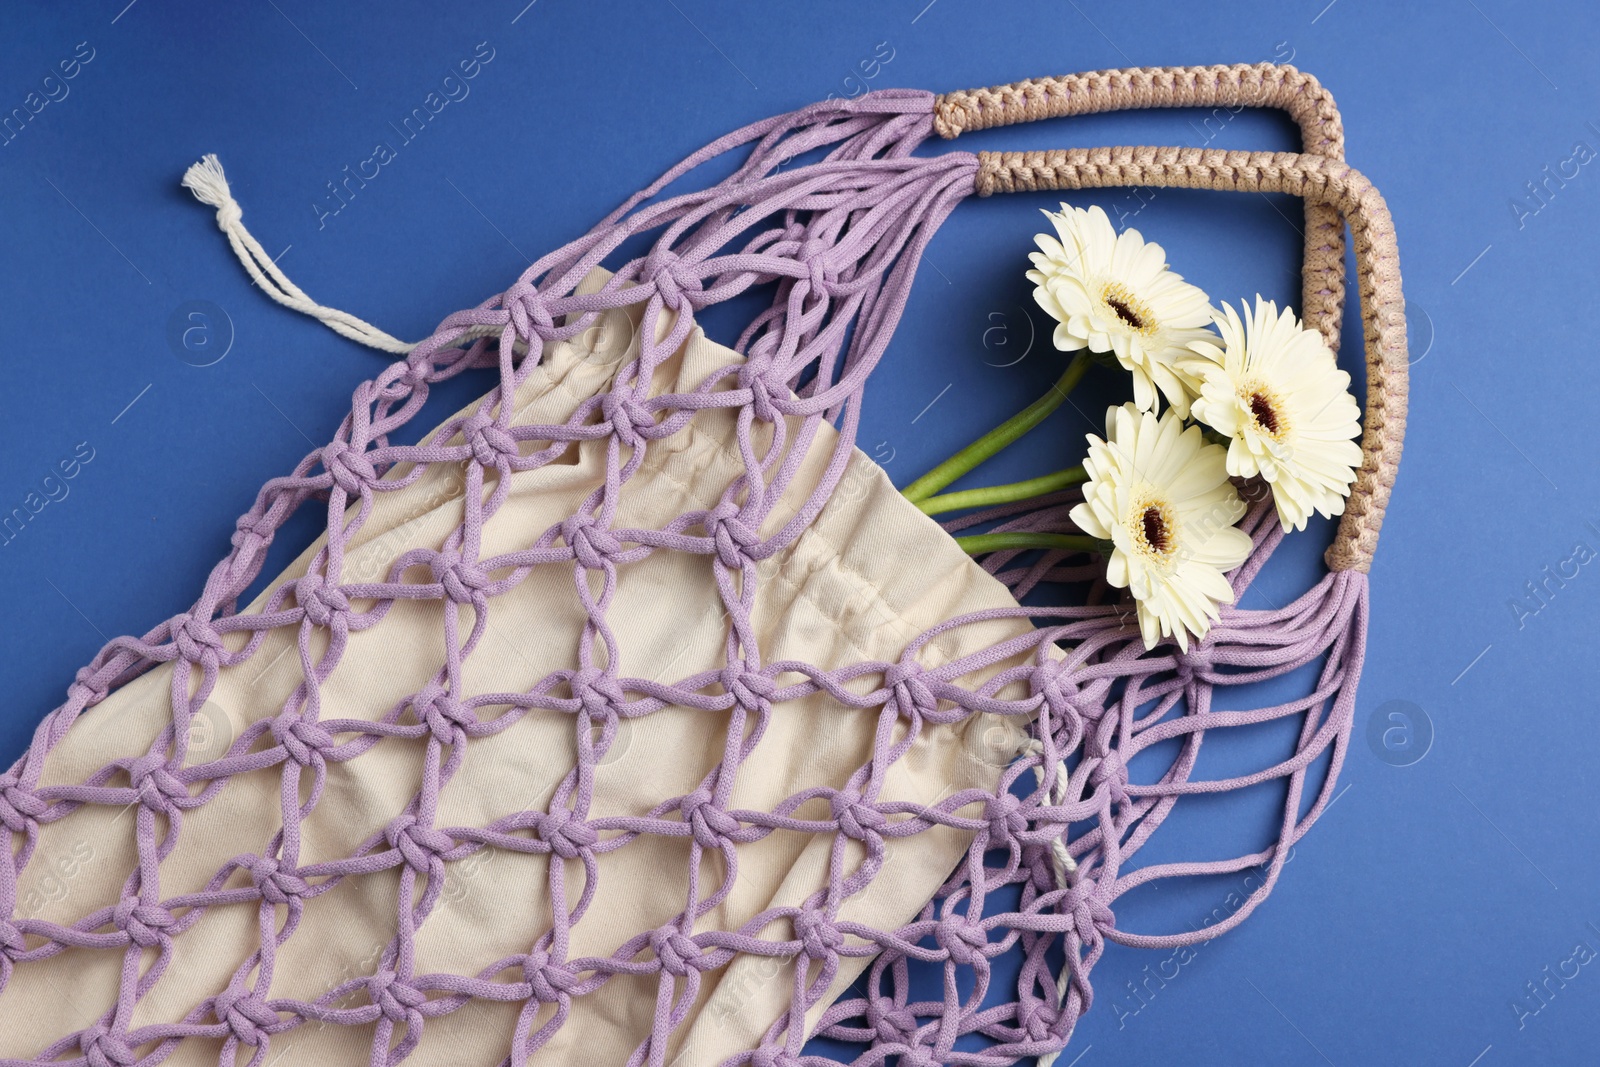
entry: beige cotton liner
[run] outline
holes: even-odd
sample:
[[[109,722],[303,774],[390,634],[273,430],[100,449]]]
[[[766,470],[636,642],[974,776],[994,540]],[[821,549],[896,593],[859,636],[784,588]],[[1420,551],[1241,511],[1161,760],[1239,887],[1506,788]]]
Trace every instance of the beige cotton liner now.
[[[1009,592],[894,489],[884,472],[858,450],[826,507],[789,550],[765,562],[753,621],[768,662],[794,657],[829,668],[865,660],[896,661],[914,636],[963,613],[1016,605]],[[545,856],[490,849],[450,865],[441,903],[419,928],[416,972],[468,973],[531,947],[550,922]],[[723,665],[726,624],[708,556],[658,551],[631,565],[608,614],[622,647],[622,675],[671,681]],[[351,878],[306,905],[301,929],[281,946],[269,997],[313,999],[347,979],[370,973],[394,930],[399,869]],[[818,695],[774,705],[770,730],[741,774],[729,806],[766,810],[809,785],[838,786],[870,757],[878,716]],[[540,810],[576,758],[572,716],[535,709],[498,735],[470,740],[465,764],[441,797],[437,826],[481,826],[520,809]],[[124,873],[136,867],[133,814],[90,804],[42,827],[38,854],[19,876],[19,915],[65,922],[117,901]],[[569,566],[542,566],[495,601],[483,650],[466,660],[466,695],[522,690],[569,663],[584,621]],[[696,787],[721,756],[724,714],[670,707],[626,724],[599,769],[591,817],[643,813]],[[378,626],[351,634],[347,651],[322,687],[322,718],[376,718],[429,680],[443,663],[442,601],[398,600]],[[685,902],[689,839],[647,835],[600,857],[595,904],[575,927],[568,958],[609,955],[633,935],[672,920]],[[0,998],[0,1056],[26,1056],[91,1022],[114,1003],[123,949],[73,949],[16,971]],[[352,762],[330,764],[324,798],[304,823],[303,864],[347,856],[403,808],[419,788],[425,741],[387,738]],[[733,447],[734,412],[707,409],[677,434],[649,445],[644,466],[623,491],[617,525],[654,528],[688,510],[710,507],[743,466]],[[690,1020],[676,1031],[668,1062],[706,1064],[752,1046],[789,1005],[793,964],[744,955],[706,977]],[[160,864],[165,896],[198,891],[234,855],[263,851],[279,825],[279,768],[234,776],[215,799],[186,815],[176,850]],[[927,803],[967,787],[993,792],[1002,769],[1025,739],[1022,724],[980,713],[954,726],[930,726],[890,772],[879,800]],[[136,1008],[131,1027],[183,1018],[217,990],[258,945],[257,901],[211,908],[174,946],[168,971]],[[169,720],[170,665],[162,665],[103,700],[49,754],[41,786],[78,783],[111,760],[141,756]],[[516,394],[516,424],[560,424],[636,353],[637,308],[613,311],[573,342],[553,342]],[[353,581],[379,580],[403,550],[438,547],[462,519],[460,470],[438,463],[406,489],[375,496],[373,515],[354,536],[344,572]],[[250,721],[274,717],[303,678],[291,627],[280,627],[248,662],[224,670],[191,736],[191,763],[215,760]],[[739,848],[740,872],[730,897],[695,928],[732,930],[767,906],[798,903],[825,884],[832,837],[779,831]],[[484,527],[485,556],[523,546],[572,513],[603,476],[605,441],[572,445],[567,460],[510,475],[510,497]],[[657,977],[616,975],[599,993],[575,999],[570,1018],[532,1063],[621,1063],[650,1032]],[[884,871],[839,916],[891,931],[911,921],[965,853],[970,834],[940,827],[888,843]],[[478,1000],[427,1023],[412,1063],[492,1066],[507,1056],[519,1005]],[[273,1038],[267,1063],[366,1064],[373,1028],[311,1023]],[[742,356],[695,331],[655,377],[654,392],[684,391]],[[1029,631],[1024,619],[965,625],[943,633],[917,654],[929,668]],[[762,537],[787,523],[823,472],[837,435],[824,424]],[[188,1038],[166,1062],[174,1067],[215,1062],[222,1042]],[[810,1011],[811,1025],[868,962],[844,957],[829,996]],[[322,538],[268,586],[303,575]],[[700,876],[718,883],[722,858],[711,855]],[[597,268],[578,290],[595,292],[609,275]],[[583,865],[569,860],[569,886],[582,885]]]

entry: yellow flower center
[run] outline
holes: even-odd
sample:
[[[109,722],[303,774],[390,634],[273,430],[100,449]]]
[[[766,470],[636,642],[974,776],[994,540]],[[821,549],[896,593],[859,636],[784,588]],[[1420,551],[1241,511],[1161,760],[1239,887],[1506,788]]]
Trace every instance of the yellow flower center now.
[[[1243,387],[1240,392],[1240,399],[1249,412],[1252,420],[1261,433],[1274,440],[1280,440],[1289,431],[1283,403],[1274,393],[1260,385]]]
[[[1175,553],[1177,546],[1176,525],[1168,505],[1164,501],[1152,500],[1135,509],[1131,517],[1130,528],[1136,545],[1143,555],[1153,560],[1164,562]]]
[[[1101,290],[1101,299],[1106,308],[1130,329],[1145,336],[1153,333],[1156,327],[1155,319],[1146,304],[1119,282],[1107,282]]]

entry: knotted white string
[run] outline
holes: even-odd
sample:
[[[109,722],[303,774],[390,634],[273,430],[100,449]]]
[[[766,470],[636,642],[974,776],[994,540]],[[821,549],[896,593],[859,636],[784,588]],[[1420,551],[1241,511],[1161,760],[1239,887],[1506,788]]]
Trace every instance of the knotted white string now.
[[[342,336],[377,350],[397,355],[408,354],[416,344],[404,342],[349,313],[317,303],[286,276],[242,223],[242,209],[232,195],[224,172],[216,155],[208,154],[186,170],[182,183],[199,201],[217,208],[217,225],[228,237],[234,252],[259,287],[271,298],[282,305],[317,319]]]

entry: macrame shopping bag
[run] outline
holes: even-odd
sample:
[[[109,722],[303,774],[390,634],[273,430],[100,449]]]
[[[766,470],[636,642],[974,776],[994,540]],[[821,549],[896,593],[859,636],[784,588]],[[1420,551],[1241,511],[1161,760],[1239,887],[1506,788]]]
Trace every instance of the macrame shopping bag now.
[[[259,250],[213,161],[189,177],[264,290],[367,343],[408,353],[358,389],[333,441],[263,488],[192,608],[141,636],[115,639],[82,671],[0,786],[0,818],[12,843],[0,866],[0,1050],[7,1063],[510,1063],[794,1064],[813,1033],[871,1046],[859,1062],[1004,1064],[1060,1051],[1092,996],[1089,973],[1108,940],[1155,947],[1200,939],[1119,932],[1110,907],[1123,892],[1157,879],[1268,867],[1260,891],[1208,937],[1249,915],[1331,794],[1346,745],[1365,639],[1368,567],[1400,453],[1407,359],[1393,230],[1378,192],[1344,162],[1337,112],[1314,78],[1268,66],[1105,72],[948,96],[893,90],[817,105],[746,127],[691,156],[580,239],[534,263],[505,293],[454,316],[414,347],[310,300]],[[1341,215],[1354,235],[1368,355],[1364,463],[1319,584],[1280,611],[1227,610],[1204,643],[1146,649],[1117,605],[1020,608],[1011,594],[1051,568],[988,574],[853,446],[863,388],[900,318],[922,249],[949,211],[973,193],[1128,184],[1300,193],[1307,201],[1306,317],[1335,343],[1343,292]],[[1307,132],[1305,154],[1156,149],[913,155],[933,134],[1125,106],[1286,107]],[[1288,782],[1278,841],[1242,858],[1124,868],[1184,795]],[[1251,774],[1217,781],[1192,777],[1202,737],[1282,717],[1303,721],[1295,755]],[[478,367],[498,373],[499,385],[415,446],[392,443],[438,382]],[[327,532],[245,606],[275,532],[298,507],[326,505]],[[1317,663],[1314,691],[1277,707],[1213,713],[1212,688],[1275,677]],[[764,284],[774,299],[731,348],[711,342],[694,322],[699,309]],[[1231,580],[1245,589],[1282,536],[1267,500],[1243,521],[1256,549]],[[659,199],[660,191],[714,156],[745,150],[736,172],[705,190]],[[1158,776],[1135,782],[1127,761],[1171,739],[1179,753]],[[1016,990],[991,990],[992,959],[1013,950],[1024,956]],[[654,235],[650,251],[607,272],[599,263],[635,235]],[[912,998],[922,968],[944,976],[939,999]],[[1309,767],[1329,760],[1316,800],[1300,812]]]

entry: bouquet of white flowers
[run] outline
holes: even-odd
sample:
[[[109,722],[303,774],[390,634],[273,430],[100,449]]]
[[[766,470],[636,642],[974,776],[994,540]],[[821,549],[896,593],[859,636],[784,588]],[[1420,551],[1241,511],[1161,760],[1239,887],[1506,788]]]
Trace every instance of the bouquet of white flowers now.
[[[1323,336],[1260,295],[1242,316],[1227,304],[1215,309],[1206,293],[1171,270],[1162,248],[1131,227],[1118,234],[1103,209],[1062,206],[1048,213],[1056,235],[1038,234],[1027,277],[1035,284],[1034,299],[1055,321],[1054,346],[1075,355],[1046,396],[908,486],[904,493],[927,514],[1026,501],[1082,483],[1084,500],[1070,511],[1080,534],[1013,532],[969,535],[958,540],[972,553],[1034,548],[1095,553],[1105,559],[1108,583],[1132,593],[1146,648],[1169,636],[1187,650],[1189,636],[1203,637],[1235,593],[1224,575],[1249,557],[1253,540],[1235,526],[1248,509],[1232,479],[1258,479],[1271,490],[1279,522],[1288,530],[1304,530],[1311,513],[1341,515],[1362,458],[1360,410]],[[1131,376],[1133,401],[1107,411],[1105,438],[1089,434],[1082,464],[1018,483],[945,494],[940,491],[1019,438],[1062,403],[1096,360],[1121,368]]]

